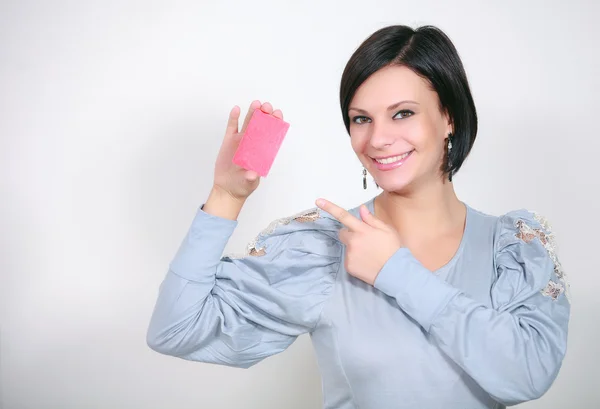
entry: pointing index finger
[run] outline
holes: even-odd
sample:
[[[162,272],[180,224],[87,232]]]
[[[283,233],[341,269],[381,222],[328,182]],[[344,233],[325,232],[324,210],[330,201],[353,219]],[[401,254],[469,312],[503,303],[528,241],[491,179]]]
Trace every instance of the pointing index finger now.
[[[323,210],[330,214],[345,226],[351,230],[356,231],[362,229],[365,223],[354,216],[346,210],[324,199],[319,199],[316,201],[316,205]]]

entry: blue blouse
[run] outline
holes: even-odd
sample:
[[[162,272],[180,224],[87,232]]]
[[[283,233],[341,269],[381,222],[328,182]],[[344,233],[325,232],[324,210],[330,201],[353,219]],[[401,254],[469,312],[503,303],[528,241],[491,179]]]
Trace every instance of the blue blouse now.
[[[466,224],[460,247],[449,263],[433,272],[423,267],[405,247],[398,250],[383,267],[372,286],[348,274],[344,268],[344,246],[337,237],[341,224],[323,210],[315,209],[274,222],[251,243],[242,257],[223,256],[223,251],[238,222],[209,215],[200,208],[161,285],[147,335],[148,346],[159,352],[184,359],[247,368],[267,357],[282,352],[301,334],[310,333],[322,378],[325,409],[362,409],[439,408],[458,409],[499,408],[538,398],[548,390],[557,375],[566,351],[570,306],[566,279],[556,253],[553,235],[545,219],[525,210],[512,211],[500,217],[486,215],[468,206]],[[365,204],[374,213],[373,198]],[[359,217],[358,207],[349,211]]]

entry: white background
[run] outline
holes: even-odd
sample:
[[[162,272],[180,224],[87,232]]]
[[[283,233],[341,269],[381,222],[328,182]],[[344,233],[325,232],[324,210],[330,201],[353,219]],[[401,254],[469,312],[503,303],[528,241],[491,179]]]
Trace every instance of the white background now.
[[[247,370],[193,363],[156,354],[146,346],[145,334],[160,282],[196,211],[210,189],[214,162],[230,108],[237,103],[245,111],[252,100],[271,101],[292,125],[271,173],[247,204],[227,251],[237,251],[270,221],[311,207],[318,195],[352,208],[378,193],[372,182],[368,191],[362,191],[361,168],[350,147],[338,107],[339,82],[344,65],[356,47],[375,30],[390,24],[435,24],[448,33],[458,49],[467,70],[481,123],[473,152],[454,180],[460,198],[479,210],[498,215],[523,206],[548,216],[558,234],[559,254],[571,281],[573,305],[568,354],[558,379],[546,396],[522,408],[592,408],[600,406],[600,389],[595,378],[600,367],[598,309],[599,269],[591,259],[598,255],[599,177],[598,143],[600,4],[593,1],[354,1],[64,1],[0,1],[0,400],[2,409],[173,408],[269,408],[316,409],[321,407],[320,378],[308,336],[301,337],[290,349]]]

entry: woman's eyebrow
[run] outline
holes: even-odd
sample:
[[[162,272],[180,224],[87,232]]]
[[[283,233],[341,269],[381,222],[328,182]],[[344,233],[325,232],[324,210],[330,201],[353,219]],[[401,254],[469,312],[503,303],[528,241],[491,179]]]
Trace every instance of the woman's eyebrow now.
[[[405,100],[398,102],[391,105],[387,108],[388,111],[393,110],[404,104],[413,104],[418,105],[419,103],[415,101],[411,100]],[[354,107],[350,107],[348,111],[353,110],[358,112],[360,113],[367,114],[369,113],[365,110],[358,108]]]

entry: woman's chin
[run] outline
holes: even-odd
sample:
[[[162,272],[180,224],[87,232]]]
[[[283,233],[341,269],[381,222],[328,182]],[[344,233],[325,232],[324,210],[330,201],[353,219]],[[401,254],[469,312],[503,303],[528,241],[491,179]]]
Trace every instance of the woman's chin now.
[[[381,189],[387,192],[400,192],[404,191],[408,188],[409,184],[408,182],[395,180],[396,181],[376,180],[375,182],[379,187]]]

